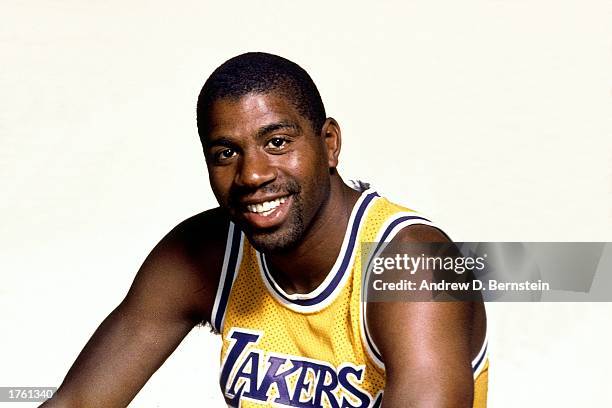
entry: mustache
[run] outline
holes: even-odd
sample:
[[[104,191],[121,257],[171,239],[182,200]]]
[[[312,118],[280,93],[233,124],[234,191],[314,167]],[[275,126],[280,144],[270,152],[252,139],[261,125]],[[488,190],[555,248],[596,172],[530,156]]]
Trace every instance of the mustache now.
[[[287,181],[277,183],[269,184],[254,188],[242,186],[233,186],[229,193],[229,205],[235,207],[240,206],[240,202],[244,199],[256,194],[259,195],[276,195],[281,194],[283,195],[296,194],[301,192],[301,187],[297,181],[293,180],[285,180]]]

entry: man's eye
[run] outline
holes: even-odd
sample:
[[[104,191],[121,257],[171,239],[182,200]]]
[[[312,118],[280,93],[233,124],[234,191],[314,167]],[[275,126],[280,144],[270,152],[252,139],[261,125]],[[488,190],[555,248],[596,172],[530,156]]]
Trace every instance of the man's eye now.
[[[217,160],[226,160],[232,158],[236,153],[236,151],[234,149],[228,148],[216,153],[215,158],[216,156]]]
[[[275,137],[271,139],[270,139],[267,146],[275,150],[279,150],[285,147],[288,142],[286,139],[279,137]]]

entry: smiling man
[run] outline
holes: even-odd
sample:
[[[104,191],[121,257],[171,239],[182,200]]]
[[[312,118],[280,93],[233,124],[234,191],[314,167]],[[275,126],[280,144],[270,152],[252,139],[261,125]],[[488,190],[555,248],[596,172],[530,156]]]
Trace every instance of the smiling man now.
[[[403,243],[448,241],[446,236],[420,215],[390,202],[362,183],[349,187],[336,171],[341,144],[340,125],[327,116],[316,86],[302,68],[283,58],[265,53],[247,53],[231,59],[216,69],[203,86],[197,105],[198,128],[206,159],[210,183],[220,206],[187,219],[167,234],[146,259],[125,299],[100,326],[79,356],[53,399],[44,407],[124,407],[196,324],[207,321],[222,338],[220,385],[228,406],[357,407],[466,407],[486,405],[487,374],[485,313],[481,302],[365,302],[362,295],[361,243],[382,240]]]

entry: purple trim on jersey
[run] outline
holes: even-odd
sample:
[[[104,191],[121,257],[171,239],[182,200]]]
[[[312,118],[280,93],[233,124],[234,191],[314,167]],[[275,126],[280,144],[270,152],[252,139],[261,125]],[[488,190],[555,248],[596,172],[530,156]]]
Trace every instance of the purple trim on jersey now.
[[[260,258],[263,271],[266,278],[275,292],[282,298],[288,302],[301,306],[313,306],[323,301],[332,294],[340,282],[349,264],[355,245],[359,228],[365,211],[372,200],[379,195],[375,192],[371,192],[364,198],[357,211],[351,227],[349,241],[340,266],[329,285],[318,295],[311,299],[291,299],[286,296],[277,289],[271,276],[267,268],[263,254],[259,253]]]
[[[432,222],[424,217],[416,216],[403,216],[391,222],[379,240],[378,246],[377,247],[375,253],[379,250],[380,247],[385,241],[393,229],[398,225],[406,221],[417,219],[429,222]]]
[[[481,356],[472,369],[473,373],[474,373],[478,370],[486,355],[488,346],[488,342],[485,346]]]
[[[220,300],[218,306],[217,312],[212,322],[215,329],[220,333],[222,328],[221,327],[232,285],[236,268],[238,256],[240,250],[241,236],[241,231],[234,227],[230,250],[230,256],[228,262]]]
[[[381,406],[383,394],[381,391],[378,396],[374,402],[372,406],[372,408],[379,408]]]

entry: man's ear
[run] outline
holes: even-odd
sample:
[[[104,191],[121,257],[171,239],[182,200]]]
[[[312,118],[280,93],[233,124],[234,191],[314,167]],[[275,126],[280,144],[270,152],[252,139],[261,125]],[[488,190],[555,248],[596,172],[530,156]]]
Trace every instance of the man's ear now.
[[[328,165],[330,169],[335,169],[338,164],[338,160],[341,148],[341,132],[340,127],[336,120],[330,117],[324,123],[321,132],[323,139],[328,160]]]

